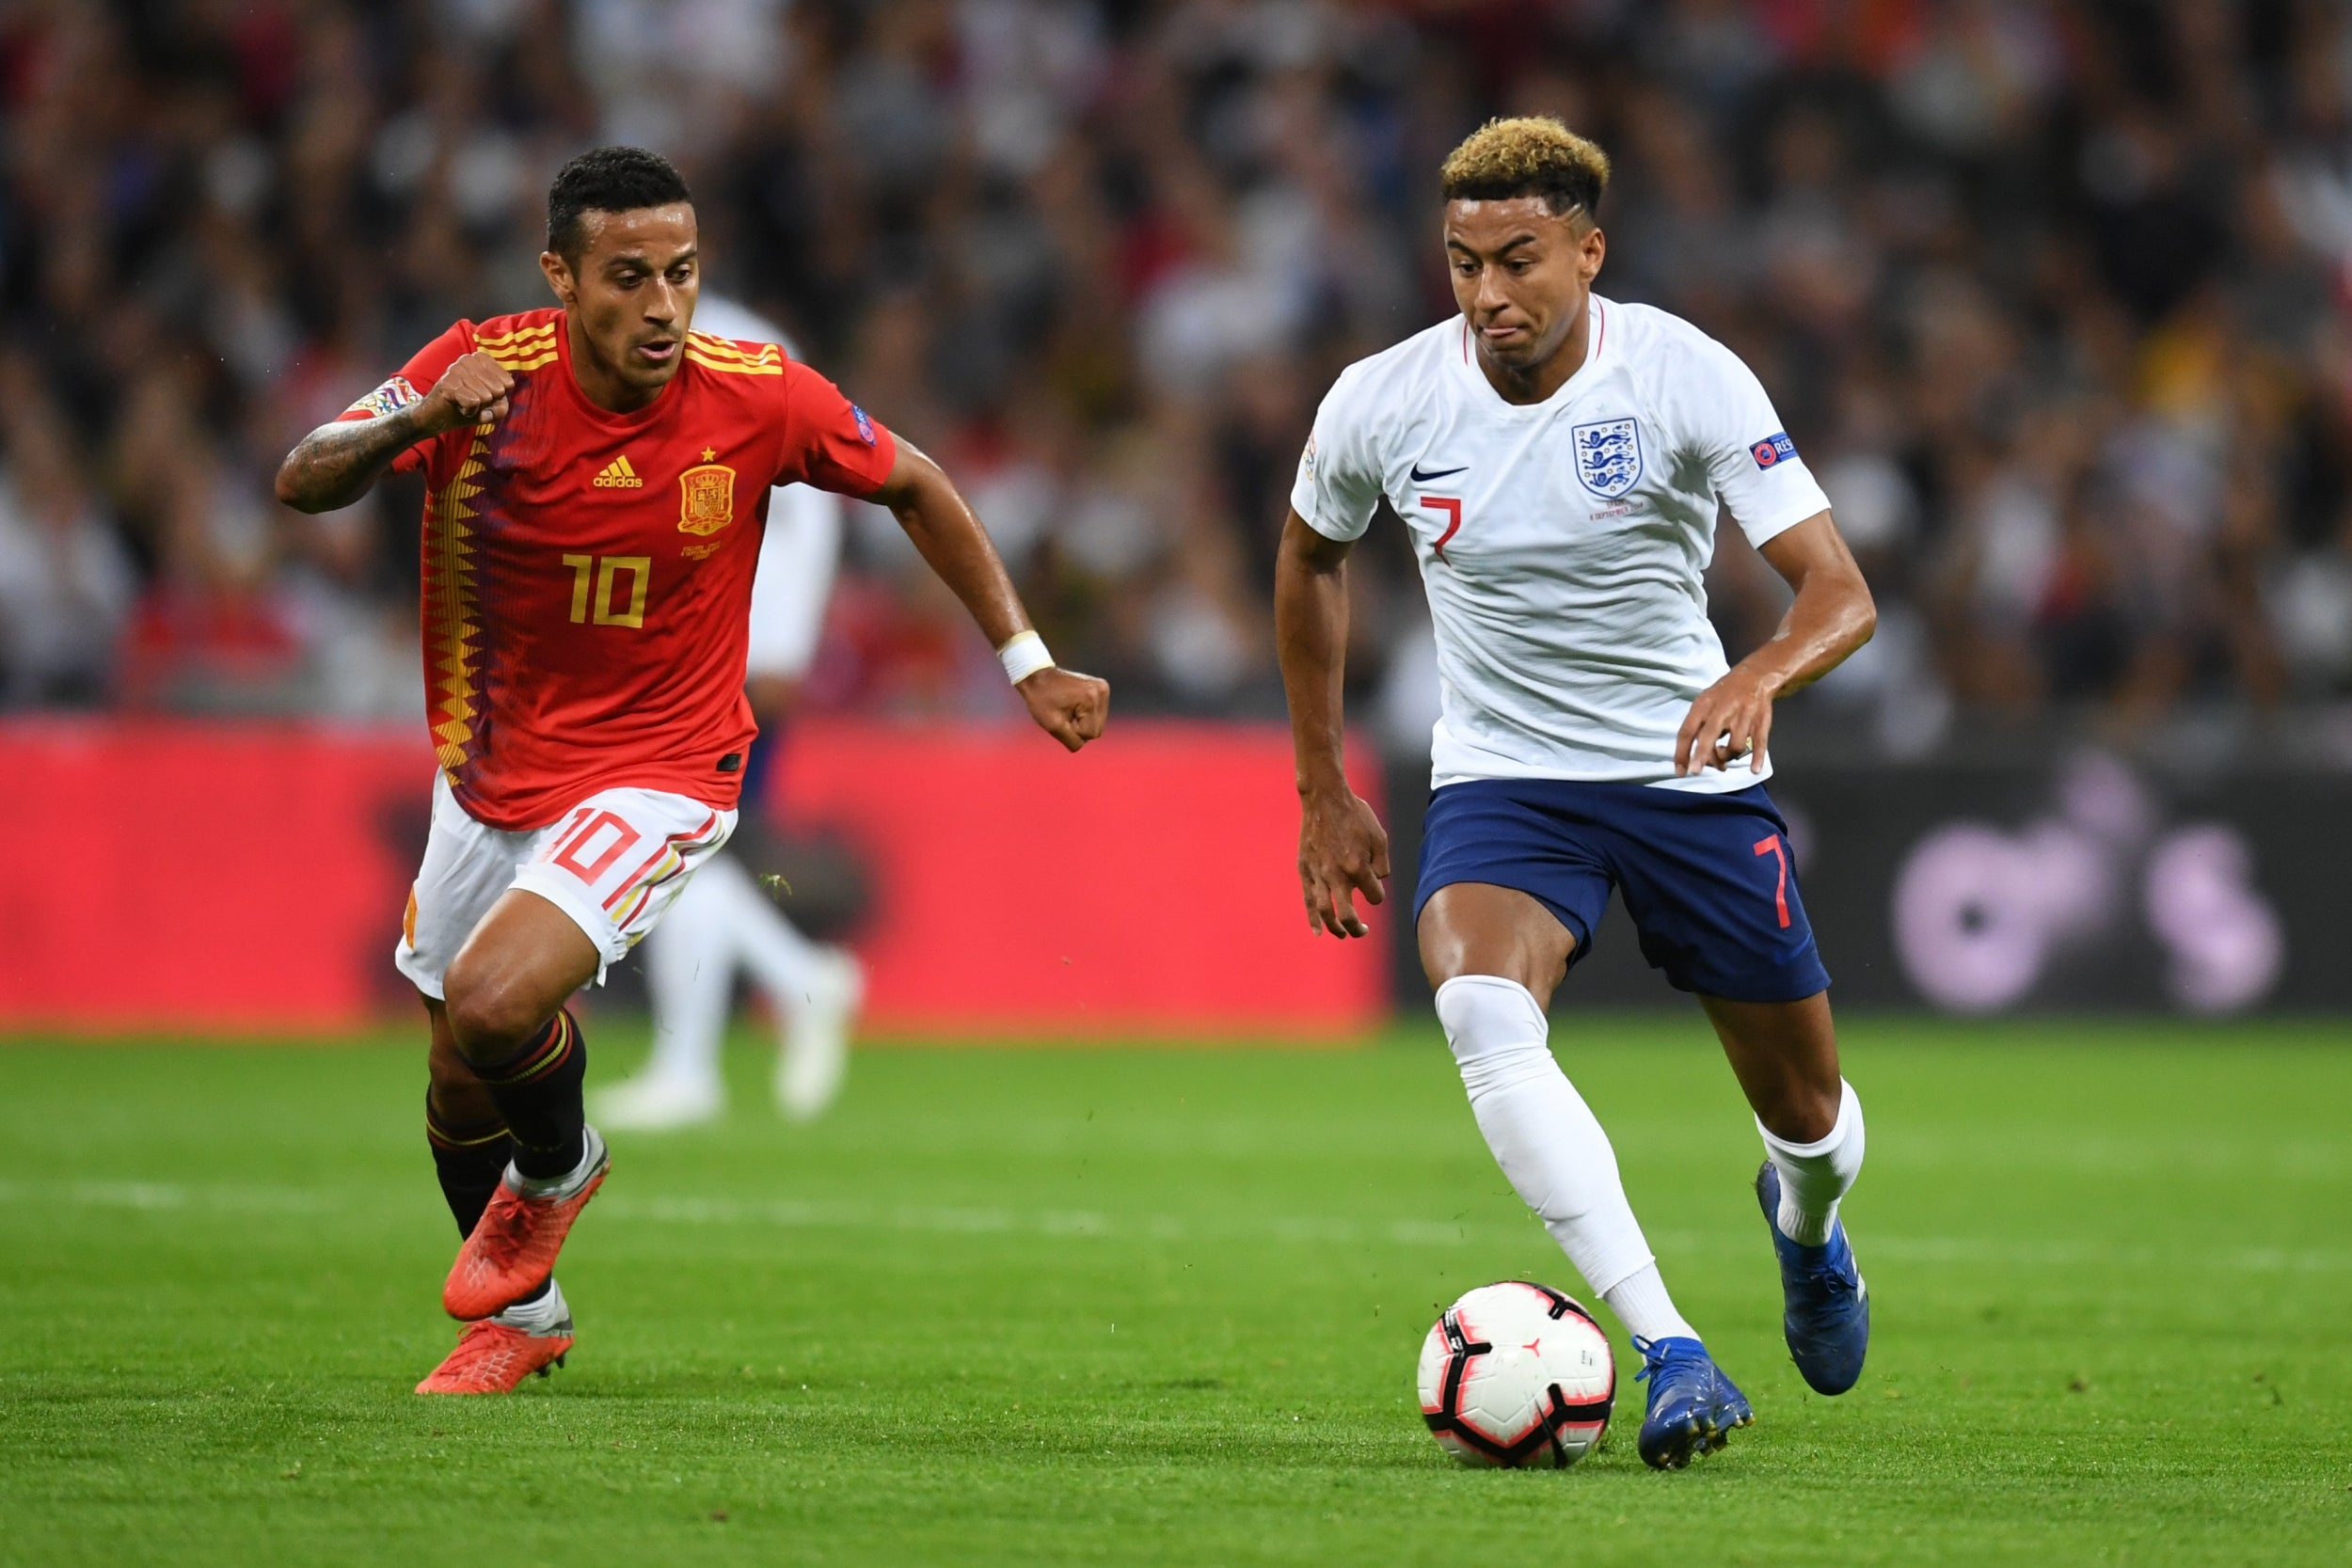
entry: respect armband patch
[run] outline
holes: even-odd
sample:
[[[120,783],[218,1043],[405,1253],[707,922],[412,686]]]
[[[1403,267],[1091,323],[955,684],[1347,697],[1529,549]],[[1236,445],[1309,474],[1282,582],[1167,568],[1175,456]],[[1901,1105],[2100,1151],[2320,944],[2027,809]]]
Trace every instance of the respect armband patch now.
[[[1797,454],[1792,441],[1785,432],[1776,432],[1752,444],[1750,449],[1751,454],[1759,469],[1770,469],[1784,461],[1794,459]]]
[[[373,392],[349,406],[344,416],[360,415],[371,418],[387,417],[421,401],[421,396],[404,375],[394,374]]]

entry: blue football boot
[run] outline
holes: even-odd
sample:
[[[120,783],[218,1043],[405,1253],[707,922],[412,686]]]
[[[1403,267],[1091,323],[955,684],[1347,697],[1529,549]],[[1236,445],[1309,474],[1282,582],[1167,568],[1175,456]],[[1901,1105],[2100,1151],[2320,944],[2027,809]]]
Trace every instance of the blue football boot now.
[[[1655,1469],[1681,1469],[1694,1457],[1724,1448],[1729,1430],[1749,1425],[1755,1418],[1748,1401],[1710,1358],[1699,1339],[1677,1337],[1654,1340],[1633,1339],[1634,1346],[1644,1356],[1644,1367],[1636,1377],[1648,1382],[1647,1408],[1637,1444],[1642,1459]]]
[[[1792,1359],[1809,1386],[1821,1395],[1839,1395],[1854,1386],[1863,1369],[1869,1334],[1869,1307],[1866,1286],[1859,1274],[1842,1222],[1836,1222],[1826,1244],[1807,1247],[1787,1238],[1776,1222],[1782,1188],[1776,1168],[1768,1161],[1760,1168],[1754,1185],[1777,1253],[1785,1295],[1784,1332]]]

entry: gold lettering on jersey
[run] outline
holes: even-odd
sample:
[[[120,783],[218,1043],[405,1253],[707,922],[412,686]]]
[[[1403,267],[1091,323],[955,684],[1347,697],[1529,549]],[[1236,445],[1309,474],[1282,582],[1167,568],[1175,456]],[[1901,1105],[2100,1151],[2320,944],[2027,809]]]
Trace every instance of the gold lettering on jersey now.
[[[642,488],[644,482],[634,470],[626,454],[620,454],[592,480],[592,486],[599,488]]]
[[[648,594],[651,558],[646,556],[599,557],[584,554],[564,554],[561,562],[574,573],[569,619],[574,625],[590,623],[593,597],[593,625],[642,628]],[[616,606],[623,573],[628,574],[627,609]]]
[[[681,546],[681,556],[689,560],[699,561],[707,559],[725,547],[725,541],[716,540],[703,544],[691,544]]]
[[[715,533],[733,522],[733,490],[736,474],[734,468],[710,462],[686,470],[681,474],[682,508],[679,531],[701,535]]]
[[[598,564],[594,621],[596,625],[642,628],[650,576],[650,557],[604,557]],[[615,610],[613,603],[618,578],[623,571],[630,575],[629,605],[626,610]]]
[[[572,624],[585,623],[596,557],[588,554],[564,554],[561,562],[575,574],[569,618]]]

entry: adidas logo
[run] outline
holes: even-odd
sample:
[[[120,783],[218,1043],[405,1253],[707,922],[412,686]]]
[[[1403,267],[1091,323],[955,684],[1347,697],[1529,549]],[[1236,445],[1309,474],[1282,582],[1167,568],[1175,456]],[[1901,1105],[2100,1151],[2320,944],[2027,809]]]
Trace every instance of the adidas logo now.
[[[644,482],[632,468],[626,455],[620,455],[592,481],[594,488],[642,488]]]

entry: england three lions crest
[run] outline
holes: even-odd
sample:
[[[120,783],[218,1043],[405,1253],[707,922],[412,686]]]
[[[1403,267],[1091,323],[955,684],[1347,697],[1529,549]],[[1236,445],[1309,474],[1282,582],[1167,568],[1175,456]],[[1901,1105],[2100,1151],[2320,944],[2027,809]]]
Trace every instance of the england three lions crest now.
[[[723,530],[733,521],[733,488],[736,470],[723,465],[707,463],[686,470],[680,476],[682,494],[680,531],[699,535],[709,535]]]
[[[1578,477],[1586,489],[1604,499],[1614,499],[1630,490],[1642,476],[1642,458],[1636,420],[1631,418],[1577,425],[1570,431]]]

